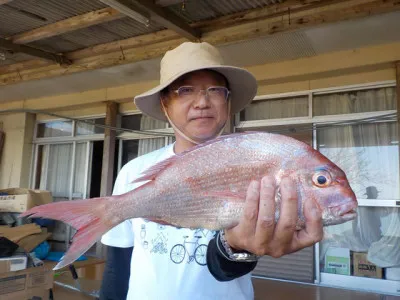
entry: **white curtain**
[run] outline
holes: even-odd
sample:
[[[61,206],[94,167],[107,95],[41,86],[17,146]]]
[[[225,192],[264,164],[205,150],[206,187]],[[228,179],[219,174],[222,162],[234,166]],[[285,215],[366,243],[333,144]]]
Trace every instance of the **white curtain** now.
[[[87,143],[77,143],[76,145],[75,162],[75,171],[74,178],[73,193],[72,197],[75,198],[81,198],[85,195],[87,191],[85,191],[86,174],[87,154]]]
[[[69,144],[60,144],[46,145],[43,154],[42,165],[37,167],[41,167],[40,189],[48,190],[52,192],[54,202],[61,201],[68,201],[70,194],[70,181],[72,173],[72,167],[71,163],[73,155],[73,143]],[[86,153],[87,143],[79,143],[76,145],[75,162],[75,176],[72,196],[79,198],[84,195],[84,185],[86,177],[85,171],[86,161]],[[64,241],[66,236],[66,225],[61,222],[57,222],[53,230],[53,240]]]
[[[400,199],[399,188],[399,149],[397,123],[392,122],[363,124],[348,126],[317,129],[318,150],[329,158],[345,171],[351,186],[359,199]],[[324,255],[329,247],[342,247],[359,252],[368,252],[368,260],[382,267],[400,266],[400,226],[399,209],[395,207],[358,207],[358,217],[355,221],[325,228],[325,238],[321,245],[321,263],[323,263]],[[395,92],[393,88],[385,88],[358,92],[319,96],[314,99],[314,113],[328,115],[343,113],[352,113],[393,109],[396,102]]]
[[[269,100],[263,101],[253,101],[251,105],[247,107],[244,111],[244,121],[269,119],[286,118],[308,116],[308,97],[301,96],[288,99]]]
[[[396,93],[395,88],[389,87],[391,88],[383,88],[368,90],[355,91],[331,94],[313,96],[313,116],[355,113],[390,110],[396,109]]]
[[[155,138],[143,139],[139,140],[138,155],[139,156],[153,151],[161,148],[165,146],[165,138],[163,137],[161,138]],[[140,129],[143,130],[149,130],[153,129],[153,130],[166,128],[166,122],[161,121],[151,118],[147,116],[143,115],[141,119],[141,125]]]

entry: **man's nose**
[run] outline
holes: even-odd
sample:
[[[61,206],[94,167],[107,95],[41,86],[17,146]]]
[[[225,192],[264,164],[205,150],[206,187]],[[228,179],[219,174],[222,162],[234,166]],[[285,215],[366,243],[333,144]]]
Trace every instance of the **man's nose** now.
[[[210,102],[207,96],[207,94],[205,90],[200,90],[198,94],[195,97],[194,102],[194,106],[195,108],[199,108],[203,109],[208,107],[210,106]]]

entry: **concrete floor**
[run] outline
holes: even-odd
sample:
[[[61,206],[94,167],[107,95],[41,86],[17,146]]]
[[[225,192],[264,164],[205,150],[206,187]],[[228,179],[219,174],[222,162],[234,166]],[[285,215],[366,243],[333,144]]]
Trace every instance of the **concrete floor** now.
[[[375,294],[341,289],[299,284],[279,281],[254,278],[253,282],[255,293],[255,300],[338,300],[400,300],[400,297]],[[77,269],[80,279],[80,283],[83,289],[89,292],[100,289],[101,275],[103,271],[103,264],[97,264],[94,266],[89,266]],[[54,292],[54,300],[67,300],[71,299],[78,300],[92,300],[96,298],[88,296],[81,293],[55,285],[53,290]],[[71,285],[75,284],[70,273],[66,272],[55,280]]]
[[[341,300],[400,300],[400,296],[388,296],[371,293],[360,292],[356,291],[310,285],[306,285],[279,281],[253,278],[253,282],[255,293],[255,300],[334,300],[340,299]]]

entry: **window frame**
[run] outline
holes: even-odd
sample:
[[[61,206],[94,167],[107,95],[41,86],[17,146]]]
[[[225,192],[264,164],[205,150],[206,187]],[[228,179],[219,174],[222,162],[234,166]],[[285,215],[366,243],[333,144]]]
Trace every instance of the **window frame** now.
[[[240,121],[240,113],[235,114],[234,119],[234,133],[238,128],[252,130],[260,127],[264,129],[269,127],[280,126],[310,124],[313,128],[313,148],[317,150],[317,130],[315,125],[326,124],[350,120],[355,121],[365,118],[378,117],[392,113],[397,113],[400,107],[396,110],[392,110],[369,112],[331,115],[317,116],[313,116],[313,96],[318,95],[383,88],[393,87],[396,88],[396,81],[394,80],[352,85],[320,89],[315,89],[303,91],[256,96],[253,101],[266,100],[271,100],[303,96],[308,95],[309,115],[305,117],[248,121]],[[384,294],[388,294],[399,295],[398,281],[393,281],[385,279],[379,279],[324,273],[320,271],[320,242],[314,245],[315,285],[351,289],[360,291],[375,292],[380,292]],[[365,199],[358,199],[359,206],[388,207],[400,207],[400,199],[381,199],[377,200]],[[391,122],[386,120],[376,122]],[[369,287],[367,288],[356,288],[358,287]]]

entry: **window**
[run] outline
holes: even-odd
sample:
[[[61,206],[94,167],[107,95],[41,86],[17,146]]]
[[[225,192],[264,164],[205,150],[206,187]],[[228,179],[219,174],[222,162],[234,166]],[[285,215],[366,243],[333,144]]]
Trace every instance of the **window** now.
[[[121,167],[131,160],[137,157],[161,148],[173,142],[173,136],[163,136],[159,137],[153,135],[135,134],[124,133],[119,135],[120,143],[122,148],[122,152],[119,164]],[[161,132],[164,134],[172,133],[167,122],[160,121],[144,115],[139,114],[133,115],[122,116],[121,121],[121,126],[125,128],[144,131],[149,130]]]
[[[76,134],[77,136],[84,135],[103,134],[104,134],[104,128],[98,127],[95,126],[95,124],[101,125],[105,125],[105,118],[99,118],[91,120],[87,121],[93,123],[93,126],[89,123],[77,122],[76,125]]]
[[[38,124],[37,137],[40,138],[61,137],[72,136],[72,131],[73,125],[71,121],[56,121],[54,122],[50,122],[46,123]]]
[[[306,102],[302,96],[275,100],[255,101],[240,114],[240,118],[235,127],[236,131],[243,131],[247,129],[267,131],[301,137],[303,131],[313,132],[313,146],[344,170],[357,197],[359,205],[357,219],[343,224],[325,227],[325,237],[316,247],[316,281],[328,285],[362,289],[384,293],[398,293],[398,283],[400,279],[400,219],[399,203],[400,195],[399,141],[398,124],[394,118],[378,119],[383,114],[391,114],[397,109],[396,90],[393,86],[383,84],[369,88],[364,86],[360,89],[348,88],[336,92],[324,91],[309,91],[311,113],[306,112]],[[342,122],[350,119],[354,122],[331,127],[328,122]],[[360,122],[367,117],[369,122]],[[376,278],[367,278],[363,276],[371,276]],[[296,113],[292,112],[296,106]]]
[[[344,92],[338,93],[317,95],[313,96],[313,116],[345,114],[393,110],[397,109],[396,95],[394,87],[387,87],[385,88],[380,88],[367,90]]]
[[[308,96],[302,96],[300,97],[288,98],[269,100],[259,100],[255,101],[248,107],[243,110],[240,115],[240,121],[248,121],[270,119],[287,118],[308,116]]]
[[[93,140],[100,140],[104,139],[104,129],[94,126],[96,124],[104,124],[104,118],[87,119],[91,124],[75,121],[55,121],[37,124],[37,134],[34,140],[35,146],[35,154],[34,175],[31,186],[38,189],[48,190],[52,193],[53,201],[70,201],[88,197],[91,188],[90,167],[92,163],[93,145]],[[60,222],[55,222],[54,228],[51,228],[52,236],[52,240],[58,242],[63,242],[67,245],[71,235],[71,228]]]

